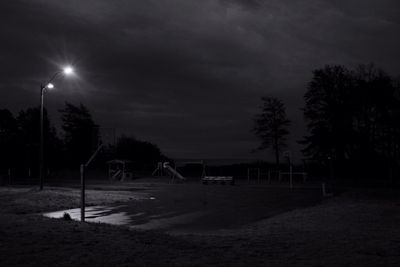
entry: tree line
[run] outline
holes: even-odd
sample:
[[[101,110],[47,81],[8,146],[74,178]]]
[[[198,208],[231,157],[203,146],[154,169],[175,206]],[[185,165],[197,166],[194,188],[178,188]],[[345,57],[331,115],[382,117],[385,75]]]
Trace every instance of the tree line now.
[[[67,168],[79,168],[79,165],[87,161],[91,155],[100,143],[102,138],[100,134],[101,127],[95,123],[89,109],[83,104],[76,105],[66,102],[63,108],[58,111],[61,117],[61,130],[57,130],[51,122],[45,108],[43,118],[44,150],[44,159],[45,169],[56,170]],[[7,109],[0,109],[0,175],[6,173],[8,169],[28,171],[29,170],[32,175],[37,177],[39,162],[40,128],[40,111],[39,106],[22,110],[15,116]],[[112,146],[106,146],[99,158],[104,166],[105,161],[117,158],[148,163],[154,163],[161,159],[167,158],[161,152],[157,145],[147,142],[138,140],[130,136],[120,136]]]
[[[309,81],[304,98],[305,104],[303,111],[308,132],[299,143],[303,145],[303,155],[321,166],[330,167],[332,176],[339,178],[369,178],[384,177],[393,179],[400,174],[400,82],[385,71],[369,63],[369,65],[360,65],[352,69],[339,65],[328,65],[313,71],[313,78]],[[87,107],[82,104],[76,105],[66,102],[64,108],[59,110],[61,117],[61,131],[56,129],[49,119],[48,112],[44,110],[45,169],[75,168],[88,159],[101,140],[99,133],[100,127],[94,121]],[[38,169],[38,158],[40,131],[39,126],[40,112],[38,107],[21,110],[15,117],[8,109],[0,109],[0,175],[10,168],[17,169],[30,169],[34,174]],[[278,167],[282,153],[287,148],[287,140],[290,124],[283,101],[273,96],[263,97],[260,113],[255,116],[253,132],[261,141],[257,150],[272,149]],[[137,162],[154,164],[158,161],[167,160],[157,145],[128,136],[121,136],[113,147],[108,147],[108,154],[100,158],[104,161],[115,158],[125,159]]]
[[[304,148],[302,152],[306,158],[324,166],[331,166],[332,175],[337,178],[350,178],[354,179],[367,178],[381,178],[385,177],[393,180],[400,172],[400,90],[399,81],[383,70],[370,63],[369,65],[360,65],[353,69],[338,65],[329,65],[313,71],[313,76],[304,95],[305,105],[303,111],[308,133],[303,139],[298,141]],[[289,133],[288,128],[290,122],[287,117],[284,103],[276,97],[263,97],[261,111],[256,117],[253,131],[261,141],[260,149],[272,148],[276,156],[277,165],[279,163],[279,156],[287,145],[286,140]]]

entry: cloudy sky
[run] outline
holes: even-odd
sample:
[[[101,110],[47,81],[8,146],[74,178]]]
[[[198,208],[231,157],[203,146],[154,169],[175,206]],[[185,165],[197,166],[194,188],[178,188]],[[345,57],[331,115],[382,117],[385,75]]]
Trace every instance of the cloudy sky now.
[[[257,111],[261,96],[268,95],[279,97],[286,103],[289,117],[293,122],[291,127],[290,150],[299,151],[296,143],[304,134],[304,122],[300,109],[303,105],[303,96],[313,69],[329,64],[344,64],[351,67],[359,63],[373,62],[393,75],[400,75],[400,2],[395,0],[165,0],[67,0],[3,0],[0,4],[1,49],[0,58],[0,108],[8,108],[16,114],[20,109],[38,105],[40,83],[45,81],[64,63],[75,65],[78,77],[56,80],[56,89],[46,94],[46,105],[54,122],[60,121],[57,111],[67,101],[77,104],[81,102],[89,107],[97,123],[104,127],[114,127],[119,134],[127,134],[156,143],[168,156],[182,158],[241,158],[268,157],[268,152],[253,154],[249,152],[257,146],[257,140],[250,131],[254,115]]]

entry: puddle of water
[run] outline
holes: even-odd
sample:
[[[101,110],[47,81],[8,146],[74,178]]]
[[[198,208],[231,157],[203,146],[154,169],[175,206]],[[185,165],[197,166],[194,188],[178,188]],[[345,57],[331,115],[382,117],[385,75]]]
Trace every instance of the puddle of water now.
[[[114,213],[110,215],[97,217],[87,219],[88,222],[92,222],[105,223],[115,225],[129,225],[131,220],[130,219],[126,212],[117,212],[119,213]]]
[[[115,225],[123,225],[128,226],[133,229],[147,230],[158,229],[164,229],[172,227],[175,225],[190,223],[204,214],[204,212],[194,212],[177,215],[173,212],[153,215],[147,217],[148,222],[141,224],[135,224],[135,218],[145,215],[145,213],[143,212],[132,214],[120,210],[126,206],[111,207],[103,206],[94,206],[85,208],[85,222],[104,223]],[[44,213],[43,216],[51,218],[62,218],[67,212],[73,220],[80,221],[80,208],[75,209],[71,209],[53,212]]]
[[[131,221],[130,216],[125,212],[118,212],[117,210],[124,206],[113,207],[101,206],[94,206],[85,208],[85,221],[90,222],[105,223],[115,225],[129,225]],[[80,221],[80,208],[72,209],[53,212],[45,213],[44,212],[43,216],[51,218],[63,218],[64,213],[68,213],[73,220]]]

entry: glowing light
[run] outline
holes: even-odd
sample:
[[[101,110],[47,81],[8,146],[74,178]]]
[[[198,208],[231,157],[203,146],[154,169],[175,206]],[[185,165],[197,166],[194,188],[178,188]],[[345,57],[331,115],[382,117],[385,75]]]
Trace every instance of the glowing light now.
[[[63,68],[63,73],[66,75],[70,75],[74,73],[74,70],[71,66],[67,66]]]
[[[46,87],[46,88],[51,89],[55,88],[54,87],[54,84],[50,83],[48,83]]]

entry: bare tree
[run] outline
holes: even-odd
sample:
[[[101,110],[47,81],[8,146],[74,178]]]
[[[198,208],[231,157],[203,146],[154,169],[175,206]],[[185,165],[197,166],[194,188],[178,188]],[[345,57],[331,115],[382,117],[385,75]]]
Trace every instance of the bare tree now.
[[[291,121],[287,118],[285,105],[282,101],[274,97],[262,97],[261,113],[257,114],[255,118],[255,124],[253,130],[255,134],[261,141],[261,143],[257,150],[262,150],[272,148],[274,152],[277,166],[279,166],[280,160],[279,156],[283,149],[287,146],[286,141],[286,137],[289,133],[287,128]]]

